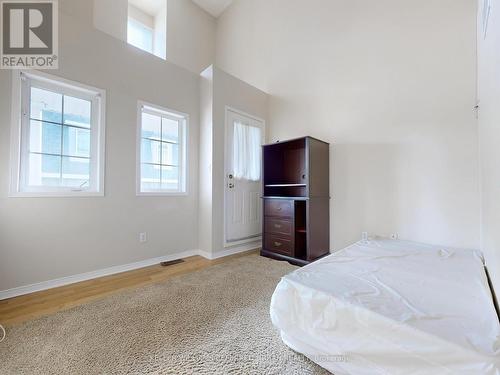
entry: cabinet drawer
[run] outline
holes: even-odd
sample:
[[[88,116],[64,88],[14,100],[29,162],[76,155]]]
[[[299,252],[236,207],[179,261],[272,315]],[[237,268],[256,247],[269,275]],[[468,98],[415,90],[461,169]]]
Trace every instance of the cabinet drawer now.
[[[292,228],[293,228],[292,222],[287,220],[283,220],[271,218],[267,217],[266,219],[265,217],[265,232],[270,233],[279,234],[283,235],[290,236],[293,234]]]
[[[290,200],[274,199],[266,199],[264,203],[264,211],[265,215],[270,216],[282,217],[286,217],[290,218],[293,217],[293,209],[294,201]]]
[[[289,239],[284,239],[272,234],[265,234],[265,246],[266,250],[275,252],[287,255],[292,256],[294,255],[293,246],[293,242]]]

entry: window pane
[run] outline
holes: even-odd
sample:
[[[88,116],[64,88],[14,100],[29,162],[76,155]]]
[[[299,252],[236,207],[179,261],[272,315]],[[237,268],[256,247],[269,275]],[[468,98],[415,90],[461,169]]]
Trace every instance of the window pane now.
[[[180,122],[165,118],[162,118],[162,140],[171,142],[178,143],[179,137],[178,131],[179,127],[179,123]]]
[[[179,149],[178,145],[174,144],[166,143],[162,143],[162,160],[161,164],[166,165],[171,165],[178,166],[178,157]]]
[[[154,110],[153,108],[147,106],[141,116],[141,191],[175,192],[183,189],[184,167],[180,169],[182,151],[185,145],[180,143],[184,141],[183,133],[183,129],[185,122],[184,118],[175,118],[171,119],[167,113],[163,114]]]
[[[160,158],[161,142],[147,139],[142,139],[141,154],[141,162],[146,163],[151,163],[160,164]]]
[[[31,89],[31,99],[30,116],[32,119],[36,119],[60,123],[62,122],[62,96],[63,95],[46,90],[33,87]]]
[[[63,126],[63,154],[69,156],[90,157],[90,130]]]
[[[90,174],[90,160],[85,158],[62,157],[62,185],[72,187],[80,187],[84,188],[89,186]]]
[[[141,164],[141,191],[161,190],[160,171],[160,166],[145,164]]]
[[[20,175],[18,191],[44,194],[49,193],[57,194],[74,191],[74,187],[91,188],[93,192],[100,192],[102,185],[98,184],[103,161],[99,159],[99,152],[105,149],[99,135],[104,132],[104,126],[94,115],[101,112],[101,100],[98,100],[100,90],[85,89],[82,85],[60,80],[56,77],[39,77],[37,72],[33,71],[26,75],[20,87],[22,114],[26,120],[20,124],[20,162],[15,171]]]
[[[86,100],[64,95],[64,123],[69,125],[73,125],[83,127],[90,128],[91,114],[91,101]]]
[[[37,154],[29,154],[29,167],[28,184],[32,186],[57,186],[60,184],[61,160],[60,156],[45,155]]]
[[[178,167],[162,166],[162,174],[161,179],[162,184],[161,185],[162,189],[169,190],[178,190],[179,182],[179,172]]]
[[[32,152],[39,152],[55,154],[61,154],[61,126],[59,125],[33,120],[30,121],[29,138],[29,150]]]
[[[261,173],[261,129],[257,127],[244,124],[238,121],[234,121],[233,148],[233,170],[235,178],[253,181],[259,181]]]
[[[149,28],[145,25],[131,18],[128,18],[127,39],[128,43],[145,51],[152,53],[153,49],[153,30]]]
[[[142,117],[142,138],[150,138],[160,140],[161,138],[161,117],[152,115],[143,112]]]

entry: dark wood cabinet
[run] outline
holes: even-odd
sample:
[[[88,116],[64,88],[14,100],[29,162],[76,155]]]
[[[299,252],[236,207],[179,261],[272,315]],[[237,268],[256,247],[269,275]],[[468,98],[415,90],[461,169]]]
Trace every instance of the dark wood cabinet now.
[[[305,137],[263,146],[263,243],[261,255],[290,262],[299,265],[305,265],[329,253],[329,144],[312,137]]]

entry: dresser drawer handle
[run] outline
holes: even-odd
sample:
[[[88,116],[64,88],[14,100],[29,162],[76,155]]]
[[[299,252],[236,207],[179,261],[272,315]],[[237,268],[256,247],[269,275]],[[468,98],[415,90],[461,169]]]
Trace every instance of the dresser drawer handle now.
[[[282,209],[281,205],[280,207],[279,205],[277,208],[277,211],[281,211]]]
[[[279,224],[274,224],[274,227],[276,228],[280,228],[283,227]]]
[[[283,244],[280,242],[274,241],[274,245],[277,247],[279,247]]]

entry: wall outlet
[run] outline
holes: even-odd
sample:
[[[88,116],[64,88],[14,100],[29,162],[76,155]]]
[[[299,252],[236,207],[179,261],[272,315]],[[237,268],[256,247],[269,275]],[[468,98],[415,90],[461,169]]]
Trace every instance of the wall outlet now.
[[[397,233],[392,233],[390,236],[391,239],[396,240],[399,238],[399,234]]]
[[[145,232],[141,232],[139,235],[139,242],[143,243],[147,242],[147,233]]]
[[[368,232],[362,232],[361,237],[362,241],[368,241]]]

